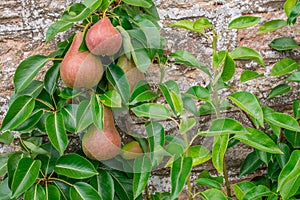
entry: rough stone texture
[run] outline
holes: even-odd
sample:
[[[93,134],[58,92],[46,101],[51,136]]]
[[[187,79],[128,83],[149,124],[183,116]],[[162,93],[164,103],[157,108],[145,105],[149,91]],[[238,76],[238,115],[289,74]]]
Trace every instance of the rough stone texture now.
[[[178,20],[187,19],[195,20],[200,17],[206,17],[214,24],[219,34],[218,49],[227,49],[231,50],[240,45],[248,46],[260,51],[266,62],[265,68],[253,62],[239,62],[236,77],[229,83],[238,88],[253,92],[263,98],[262,104],[273,105],[284,105],[288,104],[297,97],[296,90],[299,90],[299,85],[295,84],[294,90],[280,99],[266,100],[270,88],[280,83],[284,78],[272,78],[267,80],[263,77],[257,80],[248,82],[242,85],[239,80],[239,75],[243,69],[251,69],[261,73],[269,74],[273,64],[286,55],[300,61],[299,50],[290,51],[285,53],[270,50],[268,43],[277,36],[290,35],[300,42],[299,30],[287,28],[273,33],[258,35],[254,34],[259,26],[245,30],[226,30],[228,22],[237,16],[249,14],[262,17],[262,22],[272,19],[283,18],[284,14],[282,8],[285,1],[265,0],[217,0],[213,1],[205,0],[179,0],[175,1],[167,0],[155,0],[161,19],[162,33],[167,40],[167,51],[172,52],[179,49],[184,49],[190,51],[205,64],[210,65],[212,51],[208,42],[200,36],[178,28],[170,28],[169,24]],[[62,33],[49,43],[45,45],[45,32],[48,26],[58,19],[63,10],[76,0],[1,0],[0,5],[0,125],[8,107],[9,97],[13,90],[13,75],[18,64],[27,57],[34,54],[47,54],[55,49],[55,43],[66,37]],[[169,66],[166,72],[165,80],[173,79],[177,81],[183,92],[192,85],[207,85],[208,77],[196,70],[180,66]],[[228,151],[226,158],[230,175],[233,181],[237,179],[238,169],[243,159],[251,149],[242,145]],[[151,178],[153,185],[150,189],[154,191],[164,191],[169,190],[169,179],[162,177],[167,171],[156,171]],[[122,121],[118,123],[120,129],[127,132],[143,132],[143,126],[134,124],[130,118],[128,122]],[[153,83],[157,82],[160,76],[158,67],[153,64],[147,75],[147,79]],[[173,122],[164,122],[167,133],[176,134]],[[208,163],[195,168],[195,172],[205,169],[213,171],[212,164]],[[210,148],[212,141],[208,138],[196,142]],[[198,127],[208,126],[209,119],[200,118]],[[0,147],[0,153],[12,150],[7,147]]]

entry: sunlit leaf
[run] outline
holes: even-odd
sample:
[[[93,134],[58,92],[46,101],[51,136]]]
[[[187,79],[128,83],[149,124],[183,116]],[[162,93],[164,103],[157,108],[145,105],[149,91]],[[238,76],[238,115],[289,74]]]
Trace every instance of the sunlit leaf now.
[[[228,24],[228,28],[231,29],[241,29],[250,27],[255,25],[259,23],[261,18],[260,17],[252,16],[241,16],[239,17],[238,17],[234,19]]]
[[[156,119],[163,119],[170,118],[171,116],[169,110],[164,105],[152,103],[146,103],[139,106],[132,108],[133,113],[139,117],[146,117]]]
[[[273,98],[280,95],[287,93],[291,90],[290,86],[286,84],[280,84],[273,88],[272,89],[269,94],[268,99]]]
[[[264,66],[265,66],[265,64],[262,57],[258,52],[253,49],[247,47],[241,46],[239,47],[238,47],[232,51],[231,50],[230,55],[234,60],[243,59],[251,60],[255,61],[260,64]]]
[[[287,50],[291,50],[299,47],[298,43],[293,38],[287,37],[283,37],[275,39],[268,45],[272,48],[276,50],[282,51]]]
[[[259,34],[265,33],[277,30],[283,27],[287,26],[287,22],[286,20],[278,19],[277,20],[273,20],[266,22],[260,26],[260,27],[256,33]]]
[[[243,71],[240,77],[240,81],[243,82],[245,82],[259,77],[264,76],[264,74],[260,74],[254,71],[248,70],[244,70],[246,71]]]

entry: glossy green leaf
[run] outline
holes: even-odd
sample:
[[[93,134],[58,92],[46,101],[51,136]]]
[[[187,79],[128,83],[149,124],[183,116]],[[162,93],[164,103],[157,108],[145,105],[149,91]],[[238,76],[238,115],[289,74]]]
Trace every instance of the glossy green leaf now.
[[[97,95],[93,94],[91,97],[91,101],[90,103],[91,105],[92,117],[94,124],[99,130],[103,130],[104,120],[104,109],[103,105],[100,101],[100,99]]]
[[[124,72],[119,66],[111,64],[108,67],[106,70],[106,75],[108,80],[116,90],[121,96],[123,101],[123,103],[127,103],[129,101],[130,97],[130,88],[127,77]]]
[[[7,131],[0,134],[0,143],[8,144],[8,145],[12,143],[14,139],[14,135],[9,131]]]
[[[246,132],[245,128],[237,121],[233,119],[229,118],[219,118],[221,119],[217,119],[213,120],[209,130],[199,132],[200,135],[210,136],[214,136],[230,134],[245,134]]]
[[[246,128],[247,132],[244,134],[239,134],[232,136],[236,139],[239,140],[244,143],[250,146],[265,152],[268,152],[274,154],[280,154],[282,153],[280,149],[279,148],[269,136],[265,133],[259,130],[251,128]]]
[[[274,194],[269,188],[263,185],[257,185],[259,186],[252,187],[252,189],[248,191],[247,192],[244,197],[243,199],[260,199],[262,197],[266,197],[270,196]]]
[[[171,193],[171,199],[173,199],[177,198],[180,193],[181,193],[190,174],[192,167],[193,160],[189,157],[185,157],[185,158],[180,157],[174,161],[171,170],[171,184],[172,188]]]
[[[193,32],[204,33],[204,29],[199,26],[200,27],[195,27],[195,22],[188,20],[181,20],[179,21],[178,21],[174,23],[170,24],[170,27],[176,27],[185,29]]]
[[[254,183],[250,182],[240,182],[236,184],[234,184],[234,192],[235,196],[239,199],[237,200],[243,200],[246,193],[250,191],[254,188],[256,187]]]
[[[112,171],[114,172],[110,172],[110,174],[113,178],[114,179],[115,193],[118,198],[124,200],[130,200],[134,199],[133,196],[133,192],[132,190],[133,186],[132,182],[133,180],[129,178],[124,173],[120,172]]]
[[[14,100],[14,101],[10,106],[2,122],[2,125],[1,130],[10,130],[15,128],[21,124],[29,117],[33,110],[35,105],[35,101],[32,97],[26,96],[21,96]]]
[[[92,164],[88,160],[81,156],[77,154],[67,154],[62,156],[61,156],[56,163],[56,165],[54,171],[58,174],[66,176],[71,178],[78,179],[82,179],[91,177],[98,174],[98,173]]]
[[[300,100],[297,100],[293,102],[293,111],[295,119],[297,119],[297,121],[300,117]]]
[[[252,173],[254,171],[263,163],[258,156],[254,150],[252,153],[248,154],[248,155],[244,161],[241,167],[240,172],[240,176],[242,176]]]
[[[52,185],[47,185],[46,189],[45,187],[47,200],[54,200],[61,199],[60,196],[61,198],[60,192],[57,186],[50,184]]]
[[[290,157],[290,149],[288,145],[284,143],[280,142],[281,143],[278,143],[279,148],[280,148],[283,153],[284,154],[276,155],[276,159],[280,167],[283,168],[286,164],[288,161]]]
[[[64,123],[63,117],[61,113],[52,113],[54,114],[50,114],[46,119],[46,131],[49,137],[50,141],[55,148],[59,151],[60,155],[63,155],[64,152],[67,147],[68,143],[68,139],[65,128]]]
[[[253,49],[247,47],[241,46],[239,47],[238,47],[232,51],[231,50],[230,55],[234,60],[243,59],[251,60],[255,61],[260,64],[264,66],[265,66],[265,64],[262,57],[258,52]]]
[[[58,64],[53,65],[50,69],[49,69],[45,75],[44,82],[45,88],[48,93],[52,95],[54,93],[59,76],[60,65]]]
[[[277,190],[281,195],[284,200],[288,199],[294,195],[297,191],[299,189],[300,181],[300,150],[294,150],[292,153],[288,162],[284,167],[280,173],[278,179],[278,185]]]
[[[65,21],[72,22],[76,22],[81,21],[88,17],[89,16],[91,12],[90,8],[81,3],[75,3],[70,6],[69,6],[65,12],[63,12],[61,19]]]
[[[290,72],[291,72],[296,69],[299,65],[297,62],[292,59],[288,58],[284,58],[282,59],[274,65],[271,72],[271,76],[280,76],[288,74]]]
[[[12,198],[16,198],[18,197],[30,188],[34,183],[38,177],[39,171],[41,166],[41,162],[38,160],[34,160],[30,158],[22,158],[19,162],[14,174],[12,181],[11,189],[12,193]]]
[[[160,85],[159,83],[159,88],[162,93],[164,96],[167,102],[171,108],[174,114],[177,115],[182,114],[183,105],[182,101],[178,95],[169,89],[167,85],[162,83]]]
[[[199,30],[207,28],[211,28],[212,26],[212,25],[208,19],[206,18],[201,18],[197,19],[194,23],[193,27],[195,28],[193,29]]]
[[[199,175],[197,180],[196,178],[196,181],[197,185],[203,186],[207,186],[211,188],[215,188],[221,190],[222,188],[223,183],[224,179],[222,176],[216,176],[218,177],[211,176],[207,170],[203,170]]]
[[[261,18],[260,17],[252,16],[242,16],[238,17],[234,19],[228,24],[228,28],[231,29],[240,29],[247,28],[253,26],[254,26],[259,23]]]
[[[76,114],[78,107],[78,105],[76,104],[69,104],[61,110],[61,112],[63,116],[65,126],[66,130],[72,133],[75,133],[76,131]]]
[[[30,188],[30,189],[25,192],[24,196],[24,200],[46,200],[45,193],[45,191],[43,187],[39,184],[35,184],[35,185]]]
[[[214,141],[212,149],[212,161],[215,168],[220,174],[223,174],[224,158],[227,148],[229,140],[229,134],[221,136],[216,136],[214,137]]]
[[[44,83],[40,81],[36,80],[32,80],[26,88],[20,92],[16,94],[14,92],[11,96],[9,104],[11,105],[11,104],[17,97],[22,96],[32,96],[30,97],[35,98],[39,96],[43,89],[44,85]]]
[[[37,74],[47,62],[48,60],[48,58],[46,56],[42,55],[35,55],[31,56],[22,61],[17,68],[14,76],[14,80],[15,92],[18,93],[25,89],[32,81]]]
[[[299,70],[295,72],[287,78],[286,77],[286,81],[293,82],[300,82],[300,70]]]
[[[217,189],[208,189],[210,190],[205,190],[205,191],[200,193],[200,196],[205,200],[210,200],[214,199],[223,200],[228,200],[226,196],[221,191]]]
[[[298,16],[300,15],[300,2],[297,2],[291,11],[290,15],[288,17],[288,24],[295,24]]]
[[[211,154],[209,150],[206,147],[198,145],[193,145],[195,146],[190,146],[190,148],[188,150],[188,157],[191,157],[193,160],[192,166],[196,166],[206,162],[211,159]]]
[[[233,77],[235,72],[235,68],[236,68],[234,60],[232,59],[230,55],[227,54],[225,60],[221,76],[222,80],[225,82],[229,81]]]
[[[286,0],[286,2],[284,4],[284,10],[285,12],[287,17],[289,17],[292,11],[292,10],[297,3],[298,0]]]
[[[100,170],[98,176],[94,176],[91,180],[91,184],[97,191],[104,200],[113,200],[115,191],[114,188],[114,182],[112,176],[105,170]]]
[[[54,181],[53,183],[59,191],[61,195],[60,195],[62,200],[68,200],[70,199],[69,192],[70,186],[65,183],[58,181]]]
[[[76,116],[76,132],[80,132],[84,130],[86,128],[92,123],[93,123],[93,116],[92,114],[90,101],[86,100],[82,100],[84,101],[81,101],[77,109]]]
[[[135,86],[132,92],[130,99],[130,105],[134,105],[134,104],[143,102],[148,101],[155,99],[158,95],[153,92],[152,91],[150,86],[146,80],[140,80]]]
[[[264,151],[262,151],[256,148],[255,151],[257,155],[260,159],[261,160],[268,166],[270,160],[272,156],[273,155]]]
[[[8,173],[7,164],[9,158],[9,154],[5,153],[7,154],[4,154],[0,155],[0,176],[2,177]]]
[[[286,129],[285,128],[284,133],[285,137],[290,144],[295,148],[300,148],[300,132],[291,131]]]
[[[278,85],[273,88],[272,89],[269,94],[268,99],[273,98],[280,95],[287,93],[291,90],[290,86],[286,84],[282,84]]]
[[[181,120],[179,130],[180,128],[180,133],[183,134],[192,129],[196,124],[196,120],[193,118],[187,118],[183,117]]]
[[[137,42],[133,42],[132,40],[132,46],[134,50],[131,53],[133,59],[136,66],[142,73],[146,73],[151,64],[151,60],[149,56],[147,51],[146,50],[142,45]]]
[[[188,96],[183,95],[182,97],[183,105],[183,106],[185,110],[190,112],[191,113],[196,117],[200,116],[200,113],[195,101],[190,97]]]
[[[132,108],[133,113],[137,116],[140,117],[146,117],[156,119],[164,119],[172,117],[169,111],[166,106],[160,104],[150,103],[146,103],[141,105],[140,105],[136,107]]]
[[[59,95],[61,98],[68,99],[73,99],[80,95],[83,92],[80,90],[76,90],[72,88],[68,88],[70,87],[63,89]]]
[[[184,95],[192,98],[198,100],[209,101],[210,99],[210,94],[208,90],[208,89],[205,88],[201,86],[194,86],[190,87],[187,91],[187,92],[184,93]]]
[[[248,70],[244,70],[246,71],[243,71],[240,77],[240,81],[242,82],[246,82],[253,79],[264,76],[264,74],[260,74],[254,71]]]
[[[69,190],[70,195],[70,199],[73,200],[102,200],[102,199],[98,193],[92,186],[85,182],[77,182],[71,187],[70,188],[70,192]]]
[[[60,32],[63,32],[69,29],[74,26],[74,22],[72,22],[61,20],[59,20],[55,22],[49,26],[46,32],[46,43],[48,43],[53,37],[54,39],[54,36]]]
[[[268,45],[272,48],[276,50],[282,51],[287,50],[291,50],[299,47],[298,43],[293,38],[287,37],[283,37],[275,39]]]
[[[263,112],[260,103],[256,97],[256,96],[249,92],[242,91],[240,92],[236,92],[230,95],[228,98],[232,101],[240,108],[248,114],[253,117],[259,122],[260,126],[264,127],[264,121]]]
[[[136,1],[134,0],[123,0],[124,2],[130,5],[141,7],[145,8],[149,8],[153,5],[149,2],[151,1],[143,0]]]
[[[267,110],[268,109],[264,108],[264,112],[265,118],[266,121],[275,125],[279,127],[287,129],[293,131],[300,132],[300,127],[297,121],[291,116],[284,113],[274,112],[267,112]]]
[[[93,11],[100,7],[102,3],[102,0],[84,0],[83,4],[89,8],[90,8],[91,11]]]
[[[108,107],[116,108],[120,108],[122,105],[122,100],[120,95],[117,91],[113,90],[110,90],[106,92],[100,96],[100,100],[103,104],[104,105]]]
[[[25,141],[23,141],[24,145],[26,145],[26,147],[30,150],[31,150],[32,153],[41,154],[49,154],[49,152],[38,146],[31,142]]]
[[[146,156],[141,156],[137,157],[134,161],[134,169],[133,186],[133,190],[134,198],[136,198],[142,193],[146,186],[148,182],[149,176],[150,178],[150,174],[152,167],[151,160],[148,156],[144,155]]]
[[[259,34],[270,32],[277,30],[286,26],[287,26],[287,21],[285,20],[279,19],[275,19],[277,20],[273,20],[266,22],[260,26],[260,27],[256,33]]]
[[[8,185],[8,178],[5,178],[4,180],[0,182],[0,196],[2,200],[11,200],[11,191]]]
[[[210,75],[210,72],[207,66],[206,66],[195,58],[192,54],[186,51],[182,50],[178,50],[176,51],[170,55],[170,57],[175,59],[175,64],[180,64],[188,66],[194,67],[204,72],[209,75]]]
[[[10,189],[11,187],[11,186],[15,172],[16,169],[20,160],[25,157],[29,157],[29,154],[26,154],[22,152],[14,152],[14,154],[13,152],[11,156],[10,154],[8,161],[7,159],[7,166],[8,178],[8,182]]]

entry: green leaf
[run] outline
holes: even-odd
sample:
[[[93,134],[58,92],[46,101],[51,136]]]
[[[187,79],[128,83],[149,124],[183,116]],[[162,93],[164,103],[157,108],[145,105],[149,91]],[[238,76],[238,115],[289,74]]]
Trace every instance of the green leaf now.
[[[164,119],[172,117],[169,111],[166,106],[160,104],[152,103],[146,103],[139,106],[132,108],[133,113],[137,116],[140,117],[146,117],[156,119]]]
[[[295,5],[296,5],[298,0],[286,0],[286,2],[284,4],[284,10],[286,14],[287,17],[289,17]]]
[[[123,103],[125,103],[129,102],[130,96],[130,88],[127,77],[124,72],[119,66],[112,64],[108,66],[106,70],[106,75],[108,80],[116,90],[121,96],[123,101]]]
[[[70,87],[64,89],[64,91],[63,89],[59,95],[61,98],[66,99],[73,99],[78,96],[82,93],[82,91],[73,89],[74,88],[68,88]]]
[[[274,31],[284,27],[288,25],[286,20],[278,19],[277,20],[273,20],[266,22],[260,26],[260,27],[256,33],[256,34],[260,34]]]
[[[49,152],[38,146],[31,142],[25,141],[23,141],[24,145],[26,145],[27,148],[30,149],[32,153],[40,154],[44,154],[49,155]]]
[[[153,93],[150,86],[146,80],[140,80],[135,86],[132,92],[130,99],[130,105],[134,105],[134,104],[151,100],[155,99],[157,96],[157,94]]]
[[[286,81],[293,82],[300,82],[300,70],[299,70],[295,72],[287,78],[286,77]]]
[[[87,183],[83,182],[77,182],[71,187],[70,188],[70,192],[69,190],[70,195],[70,199],[73,200],[102,200],[102,199],[98,193],[92,186]]]
[[[284,134],[289,143],[295,148],[300,148],[300,132],[296,132],[285,129],[284,132]]]
[[[230,134],[242,134],[246,133],[246,131],[244,127],[237,121],[233,119],[229,118],[219,118],[221,119],[217,119],[213,120],[211,125],[208,131],[202,131],[198,133],[201,135],[210,136],[214,136]]]
[[[91,11],[93,11],[100,7],[102,3],[102,0],[84,0],[83,4],[87,7],[90,8]]]
[[[208,75],[210,75],[210,72],[207,66],[206,66],[195,58],[192,54],[186,51],[182,50],[178,50],[176,51],[170,55],[170,58],[174,58],[175,60],[175,64],[180,64],[188,66],[194,67],[204,72]]]
[[[227,200],[227,198],[220,190],[214,189],[208,189],[210,190],[205,190],[205,191],[200,193],[201,197],[205,200],[210,200],[214,199],[221,200]]]
[[[194,100],[190,97],[183,95],[185,96],[182,96],[183,105],[184,109],[185,109],[191,113],[196,117],[200,116],[200,113]]]
[[[247,133],[243,134],[237,134],[232,137],[250,146],[260,150],[266,152],[274,154],[279,154],[283,153],[281,151],[271,138],[265,133],[259,130],[251,128],[247,128]]]
[[[40,168],[42,163],[38,160],[34,160],[30,158],[22,158],[19,162],[14,174],[12,181],[11,189],[12,193],[12,199],[18,197],[30,188],[34,183],[38,177]]]
[[[105,170],[100,170],[98,176],[94,176],[91,180],[91,184],[97,191],[104,200],[113,200],[115,191],[114,188],[114,182],[112,176]]]
[[[9,157],[7,161],[7,167],[8,177],[8,181],[9,187],[11,187],[12,181],[17,167],[20,160],[25,157],[29,157],[29,154],[26,154],[22,152],[15,152],[13,153],[9,156]]]
[[[42,55],[35,55],[31,56],[22,61],[17,68],[14,76],[14,80],[15,92],[18,93],[25,89],[32,81],[37,74],[41,69],[48,61],[48,59],[46,56]]]
[[[284,113],[272,112],[267,112],[267,110],[265,107],[264,110],[265,120],[269,123],[271,123],[279,127],[287,129],[293,131],[300,132],[300,127],[297,121],[292,117]]]
[[[188,150],[188,157],[191,157],[193,159],[193,163],[192,166],[196,166],[206,162],[211,159],[211,154],[209,150],[205,147],[200,145],[193,145],[195,146],[190,146],[190,148]]]
[[[6,154],[8,153],[0,155],[0,176],[3,177],[4,177],[4,174],[5,176],[8,172],[7,164],[9,157],[10,154]]]
[[[208,90],[208,89],[205,88],[201,86],[193,86],[189,88],[187,92],[184,93],[184,95],[192,98],[197,100],[210,101],[210,94]]]
[[[291,89],[289,85],[285,84],[280,84],[273,88],[272,89],[269,94],[268,99],[270,99],[283,94],[288,93]]]
[[[16,98],[10,106],[2,122],[2,125],[1,130],[10,130],[15,128],[21,124],[29,117],[33,110],[35,105],[35,101],[32,97],[28,96],[21,96]]]
[[[214,141],[212,149],[212,161],[215,168],[220,174],[223,174],[224,158],[227,148],[229,140],[229,134],[222,136],[216,136],[214,137]]]
[[[150,178],[150,174],[152,167],[151,160],[148,156],[144,155],[146,156],[141,156],[137,157],[134,161],[134,168],[133,187],[133,192],[135,200],[141,193],[142,193],[148,182],[149,176]]]
[[[1,180],[0,187],[0,195],[2,199],[3,200],[11,200],[11,191],[8,185],[8,178],[5,178],[2,182]]]
[[[270,189],[263,185],[257,185],[259,186],[252,187],[252,189],[248,191],[247,192],[244,197],[244,199],[260,199],[262,197],[266,197],[270,196],[274,194]]]
[[[297,119],[297,121],[300,117],[300,100],[297,100],[293,102],[293,111],[295,119]]]
[[[100,101],[99,97],[97,95],[93,94],[91,97],[91,106],[92,116],[94,124],[98,129],[102,131],[103,130],[104,122],[104,109],[103,105]]]
[[[124,53],[129,60],[131,57],[131,52],[133,51],[133,47],[132,45],[130,36],[128,32],[121,26],[118,26],[116,27],[118,31],[119,31],[122,36],[122,40],[123,40],[122,46],[124,50]]]
[[[232,80],[230,79],[234,76],[236,65],[235,67],[235,63],[234,61],[231,57],[231,56],[227,54],[225,60],[224,65],[222,71],[221,77],[224,82],[226,82],[230,80]]]
[[[183,134],[192,129],[196,124],[196,120],[193,118],[187,118],[183,117],[181,120],[179,130],[180,128],[180,133]]]
[[[280,148],[283,153],[284,154],[276,155],[276,159],[280,167],[283,168],[286,164],[288,161],[290,157],[290,149],[288,145],[284,143],[280,142],[281,143],[278,143],[279,148]]]
[[[131,53],[133,59],[136,66],[142,73],[146,73],[151,64],[151,60],[146,49],[140,43],[135,40],[132,40],[132,45],[133,51]],[[147,40],[142,40],[145,41]]]
[[[288,24],[295,24],[298,16],[300,15],[300,2],[297,2],[297,3],[293,8],[291,11],[290,15],[288,17]]]
[[[240,29],[247,28],[253,26],[254,26],[259,23],[261,19],[260,17],[252,16],[242,16],[238,17],[234,19],[229,23],[228,28],[231,29]]]
[[[60,65],[58,64],[56,64],[52,66],[47,72],[45,76],[44,83],[46,91],[50,94],[53,95],[55,90],[56,86],[59,76]]]
[[[240,171],[240,175],[238,176],[241,176],[249,174],[256,170],[259,166],[263,163],[258,156],[254,150],[252,153],[248,154],[248,155],[244,161],[242,165]]]
[[[170,24],[170,27],[176,27],[181,28],[194,32],[200,33],[204,33],[204,29],[200,27],[200,22],[199,25],[198,24],[196,28],[195,26],[195,22],[188,20],[181,20],[179,21],[178,21],[174,23]],[[199,29],[198,27],[199,26]]]
[[[25,192],[24,196],[24,200],[44,200],[46,199],[45,195],[45,191],[43,187],[39,184],[35,184],[35,185],[30,188],[30,189]]]
[[[84,101],[81,101],[78,107],[76,114],[76,132],[80,132],[84,130],[86,128],[92,123],[93,123],[93,117],[92,115],[90,101],[86,100],[82,100]]]
[[[5,131],[7,132],[2,132],[4,133],[0,134],[0,143],[3,143],[8,145],[12,143],[14,140],[14,135],[9,131]]]
[[[60,192],[57,186],[53,185],[47,185],[46,190],[46,192],[47,200],[54,200],[61,199],[60,197],[60,195],[61,197]]]
[[[63,116],[65,126],[66,130],[72,133],[75,133],[76,131],[76,114],[78,106],[77,104],[69,104],[61,110],[61,112]]]
[[[206,18],[201,18],[197,19],[194,23],[193,28],[194,26],[194,29],[198,30],[207,28],[211,28],[212,26],[212,25],[208,19]]]
[[[243,82],[245,82],[259,77],[264,76],[264,74],[260,74],[254,71],[248,70],[244,70],[246,71],[243,71],[240,77],[240,81]]]
[[[299,47],[298,43],[293,38],[287,37],[282,37],[275,39],[268,45],[272,48],[276,50],[283,51],[287,50],[291,50]]]
[[[115,171],[110,171],[110,175],[112,176],[114,180],[115,192],[117,196],[119,199],[124,200],[130,200],[134,199],[133,197],[133,193],[132,189],[133,187],[132,183],[132,179],[129,179],[124,173]]]
[[[69,29],[74,26],[74,22],[72,22],[61,20],[59,20],[55,22],[49,26],[46,32],[46,43],[48,43],[53,37],[54,39],[54,36],[60,32],[63,32]]]
[[[234,193],[236,197],[240,200],[244,199],[245,194],[250,191],[254,188],[256,187],[254,183],[250,182],[240,182],[236,184],[234,184]]]
[[[160,85],[159,83],[159,88],[162,93],[164,96],[167,102],[171,108],[174,114],[178,116],[179,115],[181,115],[183,111],[183,103],[179,96],[179,95],[170,89],[166,84],[162,83]]]
[[[291,72],[296,69],[299,65],[297,62],[292,59],[288,58],[284,58],[282,59],[274,65],[271,72],[271,76],[280,76],[288,74],[290,72]]]
[[[106,92],[100,96],[100,100],[103,104],[104,105],[108,107],[114,108],[118,108],[122,107],[122,100],[120,95],[117,91],[113,90],[110,90]]]
[[[60,155],[63,155],[64,152],[67,147],[68,143],[68,139],[65,128],[64,123],[63,117],[61,113],[52,113],[54,114],[50,114],[46,119],[46,131],[49,137],[50,141],[55,148],[59,151]]]
[[[171,170],[171,187],[172,185],[171,198],[172,200],[177,198],[180,193],[181,193],[190,174],[192,167],[193,160],[189,157],[185,157],[185,158],[180,157],[174,161]]]
[[[300,150],[294,150],[292,153],[288,162],[284,167],[279,175],[278,180],[278,185],[277,190],[281,195],[284,200],[287,199],[291,197],[298,191],[300,183],[300,158],[299,160],[300,154]]]
[[[265,64],[262,57],[258,52],[253,49],[247,47],[241,46],[242,47],[237,47],[237,48],[230,52],[230,56],[235,60],[240,59],[246,59],[255,61],[260,64],[264,66],[265,66]]]
[[[81,21],[88,17],[89,16],[91,12],[90,8],[86,7],[84,4],[80,3],[75,3],[73,4],[67,8],[67,9],[62,15],[61,19],[70,22],[76,22]]]
[[[132,0],[123,0],[124,2],[130,5],[141,7],[145,8],[149,8],[153,5],[149,2],[151,1],[143,0],[138,0],[140,1]]]
[[[67,154],[62,156],[57,160],[56,165],[54,171],[58,174],[66,176],[71,178],[78,179],[82,179],[91,177],[98,174],[92,163],[90,163],[87,159],[77,154],[72,154]]]
[[[207,170],[203,170],[199,175],[197,180],[196,178],[196,181],[197,185],[203,186],[207,186],[213,188],[215,188],[221,190],[222,188],[223,181],[224,181],[222,176],[219,176],[215,177],[211,176]]]
[[[31,116],[28,118],[20,125],[13,130],[17,131],[28,131],[34,129],[35,126],[40,120],[43,116],[44,113],[43,110],[34,110],[36,111],[32,112]]]
[[[264,127],[264,118],[262,109],[260,103],[256,97],[256,96],[249,92],[245,92],[241,91],[242,92],[236,92],[230,95],[228,98],[232,101],[240,108],[248,114],[257,120],[260,125],[260,126]]]
[[[10,105],[17,97],[22,96],[30,96],[34,98],[38,97],[42,91],[44,86],[43,82],[36,80],[32,80],[28,86],[23,90],[17,94],[13,93],[11,96],[10,101]]]

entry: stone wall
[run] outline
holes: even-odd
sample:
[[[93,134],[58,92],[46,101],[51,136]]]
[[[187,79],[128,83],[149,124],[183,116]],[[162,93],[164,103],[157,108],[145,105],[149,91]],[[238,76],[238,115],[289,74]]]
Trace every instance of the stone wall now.
[[[247,0],[243,1],[237,0],[217,0],[213,1],[205,0],[179,0],[175,1],[165,0],[155,0],[161,19],[160,23],[162,27],[161,33],[166,37],[168,50],[170,52],[180,49],[184,49],[191,52],[206,64],[210,63],[212,51],[209,44],[200,36],[181,29],[171,28],[168,25],[178,20],[187,19],[193,20],[202,17],[208,18],[216,27],[220,33],[218,45],[218,49],[227,49],[231,50],[237,46],[244,45],[256,49],[265,57],[266,67],[264,68],[253,62],[238,62],[237,76],[231,82],[235,87],[245,89],[254,93],[263,98],[263,104],[274,105],[289,105],[293,99],[297,98],[297,93],[293,91],[279,99],[270,100],[266,100],[270,88],[280,83],[282,79],[274,78],[261,78],[254,81],[250,81],[245,84],[241,85],[239,81],[239,73],[244,69],[252,69],[262,73],[269,74],[273,64],[278,61],[281,57],[288,56],[300,61],[299,51],[293,51],[285,53],[270,50],[268,43],[277,36],[286,35],[292,36],[300,42],[299,32],[295,32],[294,29],[288,28],[272,33],[257,35],[255,33],[258,27],[251,28],[239,31],[233,30],[226,30],[227,25],[230,20],[241,15],[253,15],[262,17],[262,22],[272,19],[283,18],[284,16],[283,5],[285,1],[281,0]],[[58,36],[48,44],[45,44],[45,32],[51,23],[57,20],[64,9],[76,0],[1,0],[0,5],[0,124],[8,108],[9,97],[13,90],[13,75],[18,64],[27,57],[34,54],[47,54],[55,49],[55,43],[65,37],[62,34]],[[178,82],[182,90],[186,90],[191,85],[205,85],[207,82],[207,78],[197,71],[192,69],[178,66],[171,66],[167,69],[166,80],[173,79]],[[250,149],[243,146],[234,149],[230,149],[227,157],[228,163],[232,177],[235,178],[238,172],[238,168],[244,156]],[[158,68],[154,66],[149,71],[146,78],[151,82],[156,82],[159,72]],[[167,131],[172,132],[172,125],[166,122]],[[212,169],[211,165],[208,164],[197,170],[201,170],[204,167],[208,169]],[[198,141],[209,146],[211,141]],[[152,181],[157,182],[156,177],[152,176]],[[164,172],[157,172],[157,175],[163,175]],[[163,179],[159,179],[159,181],[168,181]]]

